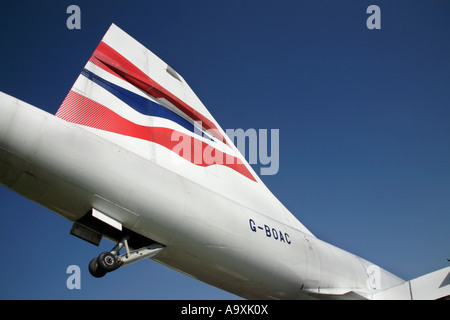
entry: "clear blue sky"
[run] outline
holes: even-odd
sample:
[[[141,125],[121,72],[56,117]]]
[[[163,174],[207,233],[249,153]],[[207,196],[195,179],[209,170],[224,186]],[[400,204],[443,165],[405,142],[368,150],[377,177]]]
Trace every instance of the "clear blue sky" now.
[[[277,175],[261,177],[274,194],[318,237],[365,258],[407,280],[449,265],[450,245],[450,1],[285,1],[202,1],[127,1],[46,1],[0,1],[0,90],[54,114],[78,75],[111,23],[115,23],[167,62],[184,77],[223,128],[280,129],[280,169]],[[0,186],[0,236],[3,258],[0,267],[0,298],[105,299],[232,299],[236,297],[196,281],[149,260],[140,262],[99,279],[93,279],[87,272],[88,260],[114,245],[103,240],[100,249],[70,235],[71,223]],[[82,268],[81,290],[68,290],[66,268],[74,263]],[[68,30],[66,9],[72,3],[81,7],[81,30]],[[381,30],[368,30],[366,8],[375,3],[381,8]]]

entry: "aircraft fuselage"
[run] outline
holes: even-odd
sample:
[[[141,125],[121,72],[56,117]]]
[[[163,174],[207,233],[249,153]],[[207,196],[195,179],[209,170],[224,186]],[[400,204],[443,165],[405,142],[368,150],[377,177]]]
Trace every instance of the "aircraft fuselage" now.
[[[342,295],[351,290],[365,297],[380,289],[399,284],[402,280],[360,258],[221,195],[92,133],[78,125],[70,123],[7,95],[0,93],[0,182],[7,187],[44,206],[71,221],[77,221],[93,208],[104,212],[128,229],[165,246],[153,259],[205,282],[246,298],[261,299],[292,299],[318,297],[322,295]],[[376,268],[375,280],[370,270]]]

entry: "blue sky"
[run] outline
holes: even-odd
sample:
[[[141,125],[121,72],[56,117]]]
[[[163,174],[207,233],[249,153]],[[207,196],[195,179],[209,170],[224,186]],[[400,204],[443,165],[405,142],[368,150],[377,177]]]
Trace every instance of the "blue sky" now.
[[[287,208],[318,237],[369,260],[405,279],[410,279],[449,265],[446,259],[450,257],[450,48],[450,3],[446,1],[260,1],[144,1],[51,1],[0,1],[0,27],[1,51],[0,90],[54,114],[84,65],[111,23],[115,23],[159,56],[183,76],[223,128],[280,129],[280,171],[275,175],[261,178]],[[71,223],[0,186],[0,238],[2,242],[3,262],[0,266],[0,298],[45,299],[232,299],[237,297],[187,277],[149,260],[134,264],[98,280],[88,275],[87,262],[102,251],[111,249],[113,244],[103,240],[100,249],[70,235]],[[66,285],[68,265],[79,265],[82,269],[81,290],[68,290]],[[71,3],[81,7],[81,30],[68,30],[66,9]],[[381,30],[368,30],[366,9],[371,3],[381,7]]]

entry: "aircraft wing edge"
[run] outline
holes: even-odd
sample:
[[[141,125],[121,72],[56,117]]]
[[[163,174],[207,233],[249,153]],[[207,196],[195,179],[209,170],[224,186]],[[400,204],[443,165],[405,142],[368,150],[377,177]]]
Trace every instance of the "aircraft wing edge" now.
[[[390,288],[376,293],[372,297],[372,299],[377,300],[433,300],[444,299],[446,300],[450,298],[450,266],[442,269],[432,272]]]

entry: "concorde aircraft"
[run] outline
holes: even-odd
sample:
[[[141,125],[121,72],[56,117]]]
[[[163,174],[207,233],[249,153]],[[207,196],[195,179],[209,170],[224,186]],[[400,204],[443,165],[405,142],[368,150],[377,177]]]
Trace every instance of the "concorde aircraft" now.
[[[97,47],[55,115],[50,114],[4,93],[0,93],[0,183],[73,222],[71,234],[98,246],[102,236],[117,243],[111,251],[101,253],[88,263],[90,273],[95,277],[102,277],[133,262],[149,258],[202,281],[245,298],[254,299],[441,299],[450,295],[450,268],[445,268],[407,282],[366,260],[318,239],[294,216],[271,193],[180,74],[113,23]]]

